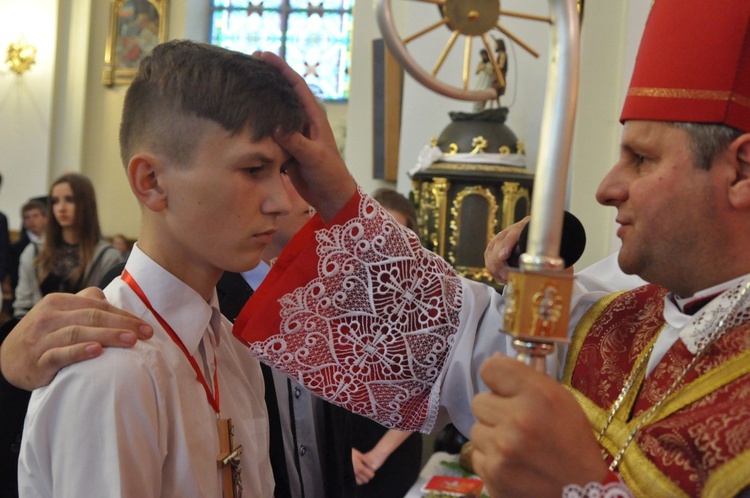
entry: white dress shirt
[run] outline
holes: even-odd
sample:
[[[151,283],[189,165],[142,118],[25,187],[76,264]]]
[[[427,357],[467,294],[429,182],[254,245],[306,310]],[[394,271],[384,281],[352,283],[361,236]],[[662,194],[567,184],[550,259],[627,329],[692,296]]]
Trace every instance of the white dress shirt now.
[[[19,464],[19,489],[21,497],[221,497],[221,475],[216,462],[220,449],[216,415],[189,361],[130,287],[118,277],[104,290],[109,301],[143,319],[154,327],[154,337],[147,341],[140,341],[131,349],[109,348],[97,359],[75,364],[60,371],[50,385],[33,392],[28,409]],[[272,497],[274,485],[268,453],[268,426],[262,375],[258,363],[244,346],[231,335],[231,323],[218,312],[216,293],[208,304],[197,293],[147,256],[135,245],[126,267],[155,309],[175,331],[199,365],[214,365],[210,354],[205,362],[198,350],[216,354],[221,417],[233,419],[235,441],[243,446],[241,462],[244,497]],[[211,372],[203,372],[212,387]]]

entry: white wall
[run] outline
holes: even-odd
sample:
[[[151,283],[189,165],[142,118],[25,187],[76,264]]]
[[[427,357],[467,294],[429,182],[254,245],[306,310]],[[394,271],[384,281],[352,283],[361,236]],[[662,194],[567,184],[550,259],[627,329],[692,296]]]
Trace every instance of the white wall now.
[[[615,0],[608,0],[599,2],[587,2],[585,15],[581,33],[581,77],[579,93],[579,100],[570,169],[569,210],[581,219],[587,231],[587,247],[578,267],[582,268],[617,250],[621,244],[615,236],[615,209],[600,206],[595,200],[595,193],[599,183],[618,157],[621,128],[619,121],[620,112],[631,74],[637,48],[650,4],[649,0],[622,2]]]
[[[381,186],[388,185],[388,182],[373,180],[373,118],[372,105],[373,79],[372,41],[380,37],[375,18],[372,1],[356,0],[354,8],[354,23],[353,30],[350,97],[346,111],[346,148],[344,157],[353,176],[366,192],[371,192]],[[340,123],[332,122],[334,130],[341,127]]]
[[[53,0],[0,0],[0,63],[0,166],[0,171],[3,175],[3,188],[0,194],[0,208],[7,216],[11,229],[17,229],[20,224],[20,207],[29,197],[46,194],[50,147],[50,135],[52,124],[53,77],[56,54],[56,36],[57,2]],[[8,70],[4,63],[5,53],[9,44],[18,40],[21,35],[38,49],[36,63],[24,75],[17,75]]]
[[[594,198],[599,182],[618,158],[621,129],[619,118],[640,39],[651,4],[649,0],[623,2],[608,0],[603,2],[587,2],[582,34],[581,85],[579,93],[578,117],[575,131],[571,163],[571,180],[569,194],[569,209],[581,219],[587,231],[587,247],[579,267],[584,267],[619,249],[620,241],[616,238],[615,209],[601,207]]]

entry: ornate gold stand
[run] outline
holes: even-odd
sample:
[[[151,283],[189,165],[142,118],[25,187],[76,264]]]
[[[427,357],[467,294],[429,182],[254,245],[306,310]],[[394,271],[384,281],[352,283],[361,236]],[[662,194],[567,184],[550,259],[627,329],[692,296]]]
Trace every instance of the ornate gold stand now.
[[[413,193],[418,215],[423,245],[447,260],[462,276],[494,286],[501,287],[486,270],[484,263],[484,249],[496,233],[529,214],[534,174],[524,168],[495,165],[435,163],[427,169],[413,176]]]

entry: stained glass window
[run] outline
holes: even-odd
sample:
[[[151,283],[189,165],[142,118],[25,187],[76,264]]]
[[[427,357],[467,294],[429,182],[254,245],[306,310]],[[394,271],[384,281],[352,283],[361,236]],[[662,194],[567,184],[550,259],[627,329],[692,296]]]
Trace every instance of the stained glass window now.
[[[210,39],[212,44],[247,53],[259,50],[274,52],[284,58],[290,66],[302,75],[318,97],[324,100],[343,101],[348,100],[349,88],[350,48],[353,0],[212,0],[211,32]]]

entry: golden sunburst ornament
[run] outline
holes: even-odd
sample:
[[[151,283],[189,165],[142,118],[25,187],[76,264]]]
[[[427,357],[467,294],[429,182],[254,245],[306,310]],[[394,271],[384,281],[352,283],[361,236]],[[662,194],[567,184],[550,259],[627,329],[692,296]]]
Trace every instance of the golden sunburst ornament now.
[[[36,59],[37,50],[34,46],[29,44],[22,36],[18,41],[12,43],[8,46],[7,51],[6,63],[10,70],[20,75],[29,69],[35,63]]]

